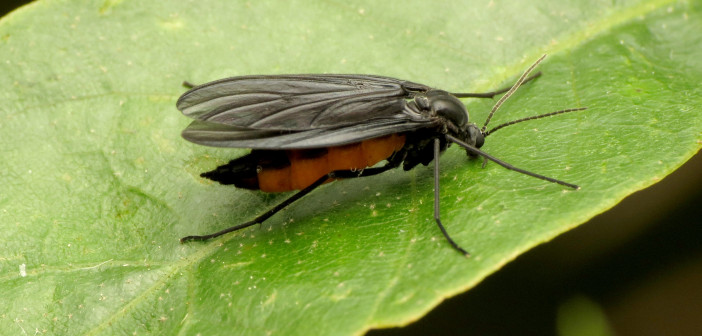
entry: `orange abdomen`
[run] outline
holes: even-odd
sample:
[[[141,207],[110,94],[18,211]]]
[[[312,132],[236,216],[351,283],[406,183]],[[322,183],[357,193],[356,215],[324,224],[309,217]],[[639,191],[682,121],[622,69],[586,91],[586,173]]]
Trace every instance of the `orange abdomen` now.
[[[266,192],[281,192],[302,189],[310,185],[323,176],[335,170],[358,170],[373,166],[379,162],[388,158],[403,147],[405,142],[405,135],[392,134],[387,136],[363,141],[359,143],[327,148],[323,150],[287,150],[286,154],[290,162],[288,166],[271,168],[261,167],[257,173],[259,189]]]

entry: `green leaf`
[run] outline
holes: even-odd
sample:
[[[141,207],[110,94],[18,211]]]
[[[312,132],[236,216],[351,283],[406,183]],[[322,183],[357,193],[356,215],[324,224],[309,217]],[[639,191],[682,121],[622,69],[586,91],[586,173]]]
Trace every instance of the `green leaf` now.
[[[516,3],[484,1],[442,2],[365,2],[122,1],[86,2],[45,0],[25,7],[0,20],[0,168],[1,290],[3,305],[0,324],[2,334],[45,332],[52,334],[359,334],[370,328],[407,324],[417,319],[445,298],[463,292],[523,252],[603,212],[628,195],[657,182],[691,157],[702,145],[702,36],[702,8],[697,1],[533,1]],[[506,170],[493,163],[481,170],[481,160],[468,160],[464,152],[454,147],[442,156],[441,191],[442,220],[455,240],[473,253],[465,259],[447,244],[432,219],[432,170],[425,167],[327,184],[262,225],[206,243],[178,244],[178,237],[215,231],[252,218],[289,196],[246,191],[209,183],[197,175],[247,151],[207,148],[182,141],[178,132],[190,122],[174,108],[183,80],[200,83],[232,75],[291,73],[369,73],[407,79],[455,92],[486,91],[509,83],[543,53],[551,54],[539,68],[545,75],[516,93],[492,120],[494,124],[569,107],[588,106],[588,110],[512,126],[489,136],[483,150],[518,167],[581,185],[579,192]],[[465,100],[474,120],[481,124],[494,101]]]

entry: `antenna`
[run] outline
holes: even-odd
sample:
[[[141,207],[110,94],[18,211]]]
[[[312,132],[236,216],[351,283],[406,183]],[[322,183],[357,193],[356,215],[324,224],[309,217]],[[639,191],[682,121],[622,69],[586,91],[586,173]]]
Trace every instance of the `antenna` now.
[[[508,90],[506,94],[501,97],[498,101],[493,107],[484,124],[482,128],[481,127],[481,131],[484,135],[487,126],[491,119],[494,114],[500,107],[519,87],[526,79],[531,71],[546,57],[546,53],[537,60],[537,61],[528,68],[512,87]]]
[[[579,108],[571,108],[557,111],[543,114],[519,119],[507,122],[499,125],[486,132],[483,133],[484,137],[486,137],[499,129],[525,121],[538,119],[555,115],[571,112],[585,110],[588,108],[586,107],[581,107]]]

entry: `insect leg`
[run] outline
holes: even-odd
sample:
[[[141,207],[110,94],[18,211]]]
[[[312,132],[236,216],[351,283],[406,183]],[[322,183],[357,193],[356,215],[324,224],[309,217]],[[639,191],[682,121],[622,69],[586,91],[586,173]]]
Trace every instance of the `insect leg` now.
[[[494,91],[482,93],[450,93],[454,96],[458,98],[492,98],[497,95],[504,93],[510,90],[513,87],[511,86],[504,88]],[[543,74],[540,72],[535,73],[535,74],[528,77],[524,80],[522,84],[528,82],[537,78]]]
[[[466,143],[465,142],[450,135],[446,134],[446,139],[462,147],[473,154],[481,156],[500,165],[506,169],[511,170],[530,176],[544,180],[550,182],[555,183],[566,186],[577,190],[581,188],[576,185],[528,171],[514,166],[482,151]]]
[[[440,171],[439,167],[440,151],[440,141],[437,137],[434,141],[434,218],[438,226],[443,234],[447,240],[452,246],[454,248],[465,256],[467,257],[470,255],[466,250],[461,247],[451,238],[446,230],[442,224],[440,218],[440,190],[439,179]]]
[[[361,170],[340,170],[334,171],[328,174],[333,178],[342,178],[346,179],[351,178],[364,177],[376,175],[397,167],[398,164],[392,163],[392,162],[380,167],[369,168]]]
[[[263,214],[250,221],[210,234],[198,236],[198,235],[187,236],[180,239],[180,243],[184,243],[190,241],[204,241],[235,231],[257,224],[260,224],[281,210],[309,193],[330,179],[337,178],[352,178],[376,175],[398,166],[397,162],[392,161],[381,167],[369,168],[361,171],[343,170],[339,170],[331,172],[321,177],[312,184],[301,190]]]
[[[260,224],[284,208],[309,193],[320,185],[327,181],[330,178],[329,175],[324,175],[307,187],[301,190],[282,202],[263,214],[248,222],[243,223],[211,234],[199,236],[187,236],[180,239],[181,243],[192,241],[203,241],[223,235],[227,233],[239,230],[256,224]]]

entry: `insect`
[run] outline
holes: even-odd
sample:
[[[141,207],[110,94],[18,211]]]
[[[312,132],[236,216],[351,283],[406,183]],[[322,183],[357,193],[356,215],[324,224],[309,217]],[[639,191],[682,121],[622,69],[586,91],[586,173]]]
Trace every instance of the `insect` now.
[[[219,147],[252,148],[251,152],[200,175],[222,184],[267,192],[299,191],[271,209],[250,221],[211,234],[182,237],[181,242],[210,239],[260,223],[323,184],[338,179],[349,179],[376,175],[402,165],[405,171],[434,161],[434,218],[440,230],[452,247],[467,257],[468,253],[449,236],[440,219],[439,194],[439,156],[452,143],[464,148],[470,157],[484,157],[483,166],[490,160],[508,169],[578,190],[576,185],[521,169],[500,160],[479,149],[487,136],[504,127],[521,122],[586,109],[572,108],[510,121],[488,130],[487,126],[494,113],[523,83],[538,77],[540,73],[527,77],[544,58],[544,54],[510,88],[484,93],[450,93],[421,84],[388,77],[368,75],[267,75],[232,77],[193,87],[177,100],[177,108],[186,116],[195,119],[181,134],[185,139],[197,144]],[[459,98],[490,98],[505,93],[494,106],[482,127],[470,122],[467,110]],[[376,165],[385,160],[385,165]]]

